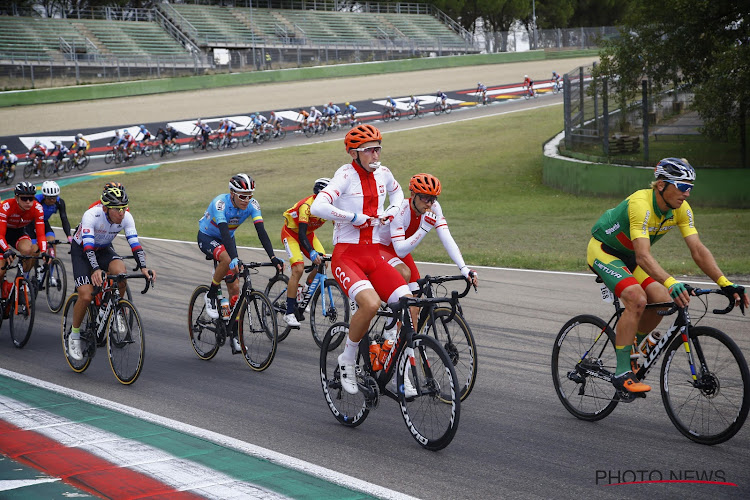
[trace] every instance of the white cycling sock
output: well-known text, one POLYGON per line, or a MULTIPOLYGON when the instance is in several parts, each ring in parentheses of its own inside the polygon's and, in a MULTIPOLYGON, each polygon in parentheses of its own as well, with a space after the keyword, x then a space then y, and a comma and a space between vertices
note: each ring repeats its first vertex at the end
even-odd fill
POLYGON ((344 351, 341 356, 341 361, 346 364, 352 364, 352 365, 356 363, 356 358, 358 350, 359 342, 354 342, 348 337, 347 337, 344 351))

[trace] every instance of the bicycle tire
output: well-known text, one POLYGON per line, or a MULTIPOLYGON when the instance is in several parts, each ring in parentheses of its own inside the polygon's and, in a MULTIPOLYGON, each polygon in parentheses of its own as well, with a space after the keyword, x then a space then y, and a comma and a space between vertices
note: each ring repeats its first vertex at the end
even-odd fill
POLYGON ((11 185, 16 176, 16 170, 12 168, 9 167, 5 174, 4 180, 6 184, 7 185, 11 185))
POLYGON ((30 283, 24 278, 18 278, 15 282, 15 288, 9 297, 9 299, 13 305, 10 312, 9 321, 11 336, 13 343, 16 348, 23 348, 27 343, 30 338, 33 326, 35 313, 35 308, 34 293, 30 283), (16 297, 18 297, 18 301, 16 303, 16 297))
POLYGON ((283 140, 286 136, 287 132, 284 128, 280 128, 278 132, 276 137, 280 140, 283 140))
POLYGON ((107 349, 110 365, 113 373, 119 382, 124 385, 130 385, 137 380, 142 370, 145 356, 145 339, 140 315, 134 305, 126 299, 120 298, 107 319, 106 335, 107 343, 107 349))
POLYGON ((254 371, 264 371, 270 366, 274 358, 278 342, 278 331, 275 312, 271 303, 265 294, 257 290, 252 290, 244 298, 245 302, 240 311, 241 321, 237 325, 239 340, 244 358, 250 368, 254 371))
MULTIPOLYGON (((352 395, 343 390, 340 380, 338 361, 338 356, 343 352, 345 345, 340 339, 348 336, 348 324, 340 322, 331 326, 325 334, 322 347, 320 351, 320 370, 321 384, 326 402, 330 410, 338 422, 347 427, 356 427, 363 423, 370 411, 366 404, 364 394, 360 391, 356 394, 352 395), (332 338, 338 342, 338 347, 328 348, 332 338)), ((358 355, 358 364, 362 363, 358 355)))
POLYGON ((30 177, 32 175, 34 168, 33 162, 28 161, 24 166, 23 169, 23 175, 25 179, 30 177))
POLYGON ((446 114, 450 114, 452 110, 452 106, 448 104, 449 105, 446 105, 444 112, 446 114))
POLYGON ((227 146, 229 149, 236 149, 239 145, 239 141, 237 138, 233 137, 232 137, 228 143, 227 146))
POLYGON ((188 145, 190 150, 194 153, 197 153, 201 148, 201 142, 196 138, 192 138, 194 139, 191 139, 188 145))
POLYGON ((399 121, 401 117, 401 115, 399 111, 398 110, 394 110, 392 117, 394 121, 399 121))
POLYGON ((179 143, 173 142, 167 149, 167 151, 173 155, 177 155, 179 153, 181 149, 181 145, 179 143))
POLYGON ((205 304, 204 295, 208 292, 209 287, 205 285, 200 285, 194 291, 190 300, 188 312, 188 331, 192 346, 196 354, 200 359, 209 360, 216 356, 220 346, 217 337, 218 326, 215 320, 210 318, 205 312, 205 304))
MULTIPOLYGON (((62 319, 61 337, 63 350, 66 360, 71 369, 77 373, 83 373, 89 366, 95 350, 95 342, 91 346, 82 338, 83 343, 82 350, 84 356, 82 360, 75 360, 68 355, 68 340, 71 332, 74 306, 78 298, 78 293, 73 293, 66 301, 63 312, 62 319)), ((89 306, 80 327, 82 337, 95 328, 95 321, 89 306)))
POLYGON ((391 113, 390 108, 386 107, 383 109, 382 117, 383 121, 387 123, 391 118, 391 113))
POLYGON ((54 162, 50 163, 47 163, 44 167, 42 171, 42 174, 43 178, 47 178, 54 174, 55 173, 60 172, 61 168, 57 168, 54 163, 54 162))
POLYGON ((475 384, 478 370, 478 361, 476 344, 471 330, 465 319, 460 313, 456 312, 449 322, 444 321, 451 315, 451 308, 434 308, 434 316, 438 327, 434 327, 429 321, 429 316, 425 315, 424 321, 419 327, 419 334, 434 337, 447 353, 454 367, 457 376, 460 399, 464 401, 470 394, 475 384))
POLYGON ((287 338, 292 328, 283 321, 283 317, 286 313, 287 305, 287 291, 289 278, 283 274, 278 274, 269 280, 264 293, 270 301, 276 314, 277 325, 279 325, 278 336, 278 343, 287 338))
POLYGON ((110 151, 106 153, 104 157, 104 160, 106 164, 111 164, 115 159, 116 154, 112 151, 110 151))
POLYGON ((428 450, 435 451, 445 448, 453 439, 457 431, 460 418, 460 398, 456 373, 449 356, 437 341, 429 336, 418 335, 413 338, 415 364, 411 365, 406 350, 402 351, 397 367, 396 378, 397 387, 403 388, 407 368, 414 379, 413 385, 420 392, 414 398, 406 398, 403 389, 398 391, 399 405, 404 421, 412 436, 421 446, 428 450))
POLYGON ((62 261, 58 258, 54 258, 47 267, 47 271, 44 284, 46 292, 46 298, 48 306, 51 312, 56 313, 62 308, 65 300, 67 289, 67 275, 65 267, 62 261), (50 282, 53 276, 56 281, 56 285, 51 287, 50 282))
POLYGON ((74 170, 76 161, 75 161, 74 157, 69 157, 66 162, 63 162, 63 164, 62 168, 58 169, 58 175, 60 175, 60 170, 65 173, 69 173, 70 171, 74 170))
POLYGON ((684 356, 676 356, 677 352, 683 345, 682 336, 676 336, 667 349, 661 372, 662 400, 669 419, 683 435, 695 442, 708 445, 714 445, 727 441, 741 429, 747 417, 750 406, 750 374, 746 360, 736 343, 725 332, 706 326, 698 326, 689 328, 690 348, 695 365, 697 381, 701 388, 695 387, 690 365, 684 356))
POLYGON ((89 163, 90 159, 88 155, 84 155, 76 165, 78 170, 84 170, 89 163))
MULTIPOLYGON (((317 345, 322 348, 325 332, 332 324, 339 322, 349 323, 350 319, 350 312, 349 299, 338 284, 333 278, 328 278, 323 283, 322 292, 320 285, 314 293, 310 303, 310 325, 313 338, 317 345), (321 293, 325 292, 325 296, 321 300, 321 293), (323 302, 325 302, 326 310, 323 310, 323 302)), ((329 348, 336 349, 338 345, 335 338, 334 341, 330 343, 329 348)), ((337 339, 339 343, 343 340, 343 336, 337 339)))
POLYGON ((440 104, 436 104, 433 109, 434 114, 436 115, 440 115, 442 111, 442 108, 440 104))
POLYGON ((252 137, 250 133, 249 133, 245 135, 244 134, 241 140, 243 147, 245 147, 249 146, 252 142, 252 137))
POLYGON ((596 421, 605 418, 617 407, 616 390, 610 382, 591 376, 580 369, 587 367, 581 364, 582 356, 586 355, 590 367, 594 369, 604 369, 614 375, 616 367, 615 342, 615 333, 601 318, 591 315, 579 315, 567 321, 556 337, 552 353, 552 360, 551 364, 553 383, 557 394, 564 407, 573 415, 581 420, 596 421))
POLYGON ((407 120, 411 120, 415 118, 416 114, 414 110, 412 109, 406 114, 407 120))
POLYGON ((313 127, 312 126, 308 126, 304 128, 303 127, 303 131, 304 135, 308 138, 312 137, 315 133, 315 131, 313 127))

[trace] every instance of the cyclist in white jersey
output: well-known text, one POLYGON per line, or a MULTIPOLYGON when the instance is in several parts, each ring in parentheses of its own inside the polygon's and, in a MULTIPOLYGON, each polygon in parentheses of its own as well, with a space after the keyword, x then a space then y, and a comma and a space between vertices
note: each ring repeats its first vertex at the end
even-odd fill
MULTIPOLYGON (((378 226, 390 223, 403 199, 403 192, 390 170, 379 163, 382 135, 378 129, 368 124, 361 124, 351 129, 345 139, 346 149, 353 161, 339 168, 328 185, 321 190, 311 206, 312 215, 334 222, 333 250, 331 264, 335 279, 350 298, 356 302, 358 309, 352 316, 345 348, 338 360, 342 375, 342 385, 349 394, 358 393, 355 371, 356 357, 359 343, 365 334, 382 301, 393 302, 410 293, 408 287, 399 273, 384 260, 379 251, 379 244, 383 242, 378 226), (391 206, 384 211, 385 196, 388 196, 391 206)), ((412 391, 405 387, 407 394, 412 391)))
MULTIPOLYGON (((128 210, 128 196, 124 188, 107 185, 101 196, 101 204, 96 204, 84 213, 71 242, 71 257, 76 289, 79 296, 74 306, 72 328, 68 346, 70 356, 78 361, 83 359, 80 338, 80 326, 86 313, 87 308, 93 298, 93 287, 102 285, 105 272, 109 274, 126 273, 126 268, 121 258, 112 247, 112 241, 123 230, 128 243, 142 273, 148 278, 155 280, 157 274, 146 266, 145 254, 139 242, 135 225, 132 215, 128 210)), ((121 295, 125 295, 126 280, 119 283, 121 295)))

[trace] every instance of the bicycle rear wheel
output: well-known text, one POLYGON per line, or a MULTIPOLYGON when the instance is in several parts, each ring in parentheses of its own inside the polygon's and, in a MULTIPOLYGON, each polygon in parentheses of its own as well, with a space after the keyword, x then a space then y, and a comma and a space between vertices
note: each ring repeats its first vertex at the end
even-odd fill
POLYGON ((661 372, 662 401, 669 418, 681 433, 695 442, 711 445, 721 443, 731 438, 741 429, 747 417, 750 406, 750 373, 742 352, 733 340, 723 332, 709 326, 690 327, 690 348, 696 372, 695 380, 686 354, 678 357, 677 352, 684 345, 681 336, 677 336, 668 348, 661 372))
POLYGON ((134 305, 126 299, 121 298, 114 309, 110 313, 107 323, 106 340, 111 369, 119 382, 125 385, 130 385, 136 381, 142 370, 145 353, 145 340, 140 316, 134 305))
POLYGON ((204 360, 210 360, 216 355, 220 347, 217 338, 217 321, 210 318, 205 311, 205 301, 204 297, 210 288, 204 284, 196 288, 193 293, 190 300, 188 312, 188 331, 192 346, 198 357, 204 360))
POLYGON ((276 316, 276 322, 279 327, 278 336, 278 343, 287 338, 292 329, 291 327, 286 325, 282 318, 286 314, 287 306, 287 291, 289 278, 285 275, 279 274, 269 280, 265 290, 265 294, 271 303, 276 316))
POLYGON ((237 324, 239 340, 245 360, 253 371, 263 371, 270 366, 274 358, 278 341, 278 334, 276 316, 272 305, 268 298, 261 291, 253 290, 247 294, 245 298, 246 302, 243 306, 240 313, 242 319, 237 324))
POLYGON ((19 348, 23 348, 29 340, 33 327, 35 311, 35 304, 33 291, 29 282, 25 278, 16 279, 15 289, 9 298, 12 304, 9 320, 11 336, 15 347, 19 348))
POLYGON ((450 317, 451 309, 447 308, 435 308, 434 313, 436 328, 427 320, 420 328, 419 333, 428 336, 433 336, 444 349, 448 355, 455 369, 458 381, 458 391, 462 401, 466 399, 474 387, 478 368, 476 344, 470 328, 461 314, 457 312, 450 321, 445 321, 450 317))
MULTIPOLYGON (((94 331, 96 324, 90 306, 87 310, 80 327, 82 346, 83 360, 77 360, 69 356, 68 346, 68 342, 71 331, 73 318, 73 310, 78 298, 78 294, 73 292, 66 302, 63 311, 61 336, 63 351, 67 362, 73 371, 80 373, 86 370, 89 366, 95 350, 95 343, 89 344, 85 339, 89 333, 94 331)), ((93 338, 93 332, 90 337, 93 338)))
POLYGON ((418 335, 413 338, 415 364, 411 365, 407 354, 408 349, 404 350, 399 358, 396 381, 398 387, 403 387, 405 376, 410 376, 419 395, 407 399, 403 391, 399 391, 399 404, 403 418, 413 438, 426 449, 434 451, 445 448, 452 440, 458 428, 460 413, 460 399, 456 374, 453 364, 445 351, 436 340, 429 336, 418 335))
POLYGON ((564 325, 557 336, 553 349, 551 366, 554 386, 560 400, 566 409, 577 418, 588 421, 594 421, 602 419, 609 415, 617 405, 616 391, 611 382, 597 377, 593 373, 614 375, 616 368, 615 341, 615 333, 602 319, 591 315, 581 315, 573 318, 564 325))
MULTIPOLYGON (((318 287, 313 296, 310 307, 310 325, 313 338, 318 346, 322 346, 326 329, 336 322, 341 322, 348 323, 350 315, 349 300, 334 278, 329 278, 324 281, 322 289, 318 287)), ((337 340, 335 337, 328 347, 333 348, 339 347, 336 341, 341 342, 344 336, 339 336, 337 340)))
POLYGON ((59 312, 63 305, 66 296, 67 288, 67 275, 63 262, 58 258, 54 258, 49 264, 45 278, 46 299, 51 312, 55 313, 59 312))
MULTIPOLYGON (((343 351, 346 344, 340 341, 348 335, 348 324, 340 322, 331 326, 323 337, 323 343, 320 352, 320 370, 321 384, 326 402, 334 417, 342 424, 349 427, 355 427, 361 424, 368 416, 370 409, 367 407, 364 394, 360 391, 353 395, 346 392, 342 387, 338 362, 338 357, 343 351), (331 347, 331 342, 336 342, 338 347, 331 347)), ((360 365, 362 360, 358 359, 357 371, 361 370, 360 365)))

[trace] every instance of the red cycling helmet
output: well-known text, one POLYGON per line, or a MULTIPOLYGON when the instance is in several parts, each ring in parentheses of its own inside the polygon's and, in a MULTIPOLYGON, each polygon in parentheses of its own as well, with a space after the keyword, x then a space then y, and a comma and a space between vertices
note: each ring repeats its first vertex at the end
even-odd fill
POLYGON ((379 130, 374 126, 367 124, 360 124, 349 131, 345 138, 345 144, 347 152, 351 150, 359 147, 363 144, 374 141, 382 142, 382 136, 379 130))
POLYGON ((409 186, 410 191, 421 194, 424 194, 432 196, 438 196, 441 192, 441 183, 437 178, 429 174, 421 173, 413 176, 410 181, 409 186))

